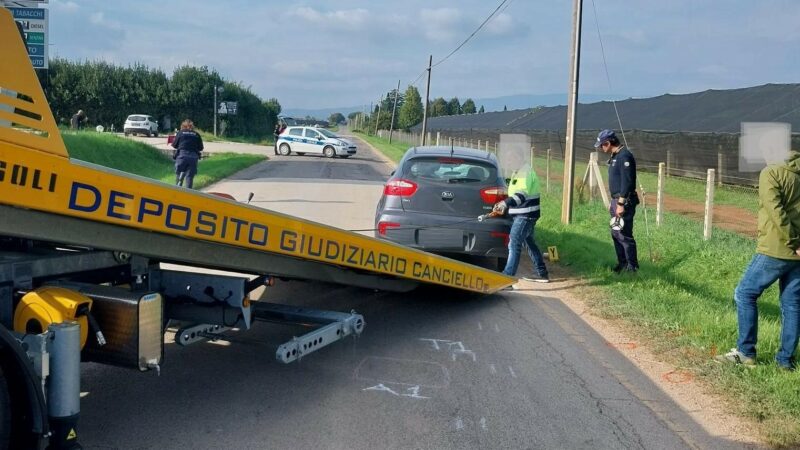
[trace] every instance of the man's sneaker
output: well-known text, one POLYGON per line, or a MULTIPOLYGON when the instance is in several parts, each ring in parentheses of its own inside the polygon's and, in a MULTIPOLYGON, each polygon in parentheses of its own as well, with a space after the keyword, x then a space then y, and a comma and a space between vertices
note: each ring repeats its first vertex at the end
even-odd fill
POLYGON ((750 367, 754 367, 756 364, 756 357, 749 357, 745 355, 736 348, 732 348, 729 352, 722 355, 718 355, 714 358, 718 361, 725 362, 731 362, 737 364, 750 367))
POLYGON ((610 268, 611 272, 616 273, 618 273, 622 272, 625 267, 625 266, 621 264, 617 264, 617 265, 610 268))
POLYGON ((550 276, 547 275, 543 276, 539 276, 523 277, 520 279, 527 281, 542 283, 549 283, 550 281, 549 277, 550 276))

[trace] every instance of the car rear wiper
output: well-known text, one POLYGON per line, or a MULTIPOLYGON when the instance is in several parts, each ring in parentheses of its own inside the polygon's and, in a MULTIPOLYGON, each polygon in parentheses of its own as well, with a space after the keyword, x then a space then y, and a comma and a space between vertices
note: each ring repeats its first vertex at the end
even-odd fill
POLYGON ((461 178, 454 178, 448 179, 448 183, 469 182, 477 182, 482 181, 479 179, 463 177, 461 178))

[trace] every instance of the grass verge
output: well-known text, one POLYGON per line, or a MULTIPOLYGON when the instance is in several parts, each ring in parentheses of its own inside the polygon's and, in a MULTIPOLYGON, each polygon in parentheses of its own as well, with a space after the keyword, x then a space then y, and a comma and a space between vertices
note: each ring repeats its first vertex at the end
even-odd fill
MULTIPOLYGON (((175 180, 173 160, 150 145, 112 135, 92 132, 79 132, 62 135, 70 157, 84 161, 173 184, 175 180)), ((194 180, 194 189, 200 189, 247 167, 264 160, 264 156, 247 154, 219 153, 199 161, 198 173, 194 180)))
MULTIPOLYGON (((759 365, 752 370, 714 362, 712 357, 736 345, 737 326, 736 310, 732 299, 733 291, 753 253, 755 244, 754 240, 717 228, 711 241, 700 240, 702 224, 680 215, 667 214, 669 226, 655 228, 652 221, 647 234, 642 210, 637 211, 636 232, 642 269, 636 277, 613 275, 608 268, 616 262, 608 230, 608 216, 601 202, 591 202, 575 205, 573 224, 567 226, 560 223, 561 184, 551 181, 551 191, 542 195, 542 218, 537 226, 537 241, 541 245, 558 247, 562 265, 572 275, 585 280, 588 286, 584 299, 597 314, 621 320, 669 362, 691 370, 702 377, 710 388, 727 400, 733 412, 754 420, 767 443, 778 446, 795 446, 800 444, 800 373, 781 373, 772 360, 779 344, 780 316, 776 285, 769 289, 759 302, 759 365)), ((372 145, 397 162, 397 145, 389 146, 385 139, 361 136, 372 145)), ((652 209, 648 212, 651 222, 655 214, 652 209)))

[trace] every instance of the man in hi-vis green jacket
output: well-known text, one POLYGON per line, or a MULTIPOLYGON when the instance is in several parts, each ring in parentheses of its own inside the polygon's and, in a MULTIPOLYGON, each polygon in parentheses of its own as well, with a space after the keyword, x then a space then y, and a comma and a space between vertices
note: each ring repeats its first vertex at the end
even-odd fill
POLYGON ((738 346, 718 359, 746 365, 756 365, 757 322, 757 299, 774 281, 779 281, 782 320, 780 346, 775 358, 780 369, 794 370, 794 352, 797 345, 800 323, 800 153, 792 150, 784 164, 768 166, 760 172, 759 185, 758 239, 755 254, 737 287, 734 294, 738 320, 738 346))

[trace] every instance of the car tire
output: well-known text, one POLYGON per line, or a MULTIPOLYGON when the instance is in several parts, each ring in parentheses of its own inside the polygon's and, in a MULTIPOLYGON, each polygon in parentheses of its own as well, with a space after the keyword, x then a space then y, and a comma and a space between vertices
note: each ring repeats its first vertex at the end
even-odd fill
POLYGON ((323 149, 323 153, 325 157, 330 158, 334 158, 336 155, 335 149, 331 146, 327 146, 323 149))
POLYGON ((297 152, 295 153, 299 156, 303 156, 306 154, 303 152, 297 152))
POLYGON ((152 133, 153 138, 154 137, 158 137, 158 135, 159 135, 157 131, 156 131, 152 133))
POLYGON ((279 148, 279 153, 284 156, 287 156, 291 154, 291 149, 289 145, 285 143, 282 143, 279 148))
POLYGON ((124 136, 127 136, 125 137, 129 136, 130 133, 126 131, 124 132, 124 136))

